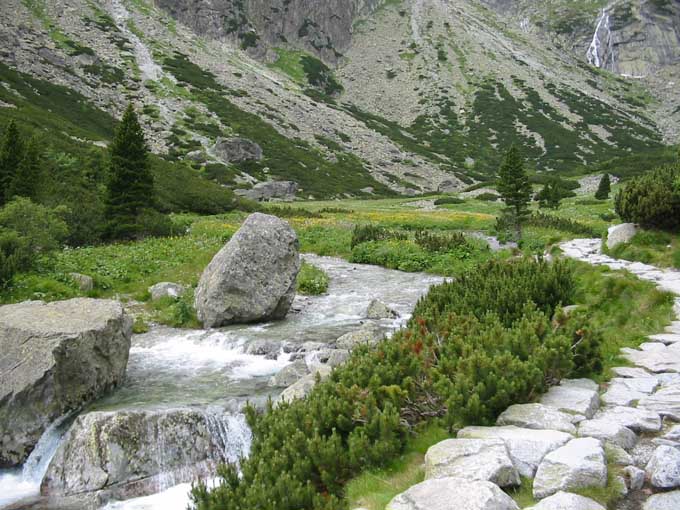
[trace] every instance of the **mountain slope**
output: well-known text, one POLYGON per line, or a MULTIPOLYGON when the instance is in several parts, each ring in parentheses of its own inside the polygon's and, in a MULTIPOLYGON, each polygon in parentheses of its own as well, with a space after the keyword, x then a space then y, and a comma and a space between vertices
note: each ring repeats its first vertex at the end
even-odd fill
MULTIPOLYGON (((674 92, 636 80, 625 79, 587 64, 584 51, 565 52, 539 24, 551 11, 538 9, 529 22, 522 3, 427 0, 330 0, 322 2, 307 0, 157 0, 157 7, 144 0, 5 0, 0 18, 0 52, 8 67, 0 67, 0 118, 32 111, 26 118, 38 126, 41 111, 55 134, 105 143, 111 132, 83 127, 120 114, 128 99, 138 104, 152 149, 169 158, 188 161, 205 176, 229 186, 246 186, 269 179, 293 179, 301 185, 300 195, 318 197, 456 189, 493 175, 501 152, 511 143, 520 143, 539 171, 567 171, 629 153, 652 150, 674 139, 680 119, 674 92), (214 147, 217 138, 236 136, 252 139, 263 148, 264 160, 229 162, 214 147), (32 79, 46 89, 63 86, 83 109, 80 115, 52 108, 44 92, 32 99, 20 91, 32 79)), ((654 72, 660 84, 673 66, 665 64, 654 72)), ((669 62, 675 62, 675 48, 669 39, 669 62)), ((578 37, 572 36, 574 49, 579 47, 578 37)))

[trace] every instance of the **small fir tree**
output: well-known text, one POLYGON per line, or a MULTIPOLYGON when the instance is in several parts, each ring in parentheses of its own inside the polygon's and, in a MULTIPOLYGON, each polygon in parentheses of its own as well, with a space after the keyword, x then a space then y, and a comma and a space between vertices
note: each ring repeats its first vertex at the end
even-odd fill
POLYGON ((518 240, 521 238, 522 228, 522 224, 529 215, 529 204, 531 200, 532 189, 524 165, 519 149, 513 145, 506 154, 503 162, 499 170, 499 176, 498 189, 505 203, 506 207, 505 218, 511 222, 518 240))
POLYGON ((38 188, 40 182, 41 162, 41 157, 38 141, 34 138, 29 140, 25 145, 21 159, 12 178, 9 190, 9 198, 19 196, 33 199, 36 197, 38 188))
POLYGON ((4 205, 11 197, 11 189, 13 181, 23 157, 24 153, 23 143, 16 123, 12 120, 5 130, 0 145, 0 206, 4 205))
POLYGON ((611 184, 609 174, 604 174, 600 182, 597 190, 595 196, 596 199, 600 200, 604 200, 608 199, 611 191, 611 184))
POLYGON ((151 207, 154 186, 153 179, 149 166, 148 153, 143 131, 133 107, 131 103, 126 110, 116 132, 110 148, 110 178, 108 186, 106 206, 107 234, 111 239, 128 239, 137 237, 141 232, 139 220, 140 214, 146 209, 151 207))
POLYGON ((544 188, 537 195, 537 199, 541 208, 558 209, 563 197, 563 192, 557 180, 552 180, 545 184, 544 188))

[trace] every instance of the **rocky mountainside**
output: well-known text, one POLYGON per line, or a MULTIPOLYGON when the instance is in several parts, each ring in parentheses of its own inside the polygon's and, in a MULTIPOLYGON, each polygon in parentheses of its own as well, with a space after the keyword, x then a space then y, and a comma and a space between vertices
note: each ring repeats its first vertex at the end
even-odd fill
POLYGON ((173 159, 185 160, 206 177, 232 187, 248 187, 259 181, 282 179, 298 182, 298 196, 334 196, 458 189, 494 174, 501 151, 512 143, 520 143, 539 171, 568 171, 634 152, 653 150, 680 138, 680 1, 621 1, 607 7, 601 2, 527 2, 455 0, 73 0, 4 0, 0 16, 0 118, 14 117, 72 143, 105 144, 111 135, 111 117, 118 117, 129 99, 138 104, 152 149, 173 159), (234 139, 255 143, 260 149, 244 151, 234 139), (223 147, 237 147, 232 154, 223 147))

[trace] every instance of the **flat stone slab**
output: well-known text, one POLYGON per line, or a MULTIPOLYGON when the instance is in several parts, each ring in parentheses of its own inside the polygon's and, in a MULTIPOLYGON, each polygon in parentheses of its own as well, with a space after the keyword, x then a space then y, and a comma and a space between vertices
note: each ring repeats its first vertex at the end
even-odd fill
POLYGON ((513 425, 524 428, 531 429, 556 430, 572 434, 576 434, 576 428, 572 422, 574 416, 567 413, 562 412, 552 407, 536 403, 520 404, 513 405, 506 409, 497 419, 497 425, 501 426, 508 425, 513 425))
POLYGON ((590 437, 610 442, 626 450, 633 448, 637 441, 637 437, 633 431, 619 423, 601 419, 595 419, 581 422, 578 429, 578 436, 583 437, 590 437))
POLYGON ((676 373, 680 372, 680 344, 673 344, 669 346, 665 346, 659 343, 660 347, 654 350, 640 350, 625 348, 621 350, 625 358, 638 366, 655 373, 671 372, 676 373))
POLYGON ((659 414, 655 412, 643 409, 621 406, 606 408, 597 413, 595 418, 599 420, 614 422, 630 429, 636 432, 659 432, 662 428, 661 418, 659 414))
POLYGON ((648 338, 653 341, 662 343, 668 345, 680 342, 680 334, 670 333, 663 333, 661 334, 650 335, 648 338))
POLYGON ((616 367, 611 370, 617 377, 628 378, 638 378, 653 377, 651 373, 641 368, 635 367, 616 367))
POLYGON ((589 419, 593 416, 599 407, 600 401, 596 384, 591 382, 595 389, 591 386, 579 379, 578 382, 563 381, 559 386, 554 386, 541 398, 540 403, 547 406, 552 407, 560 411, 584 416, 589 419))
POLYGON ((601 396, 601 400, 607 405, 612 406, 629 406, 655 391, 660 384, 659 379, 655 377, 641 377, 639 378, 614 378, 610 383, 606 392, 601 396))
POLYGON ((499 439, 450 439, 441 442, 429 448, 425 456, 425 479, 452 477, 470 481, 490 481, 501 487, 518 486, 521 482, 518 472, 509 456, 507 449, 503 440, 499 439))
POLYGON ((652 495, 643 505, 643 510, 676 510, 680 509, 680 491, 674 491, 665 493, 652 495))
POLYGON ((680 487, 680 450, 670 446, 659 446, 653 453, 645 469, 647 478, 654 487, 662 489, 667 489, 680 487))
POLYGON ((607 465, 604 451, 599 440, 592 438, 579 438, 572 440, 564 446, 546 455, 540 464, 535 477, 533 487, 533 494, 535 498, 542 499, 558 492, 591 487, 605 487, 607 483, 607 465))
POLYGON ((511 459, 521 476, 533 477, 540 463, 547 454, 565 444, 573 438, 572 434, 551 430, 536 430, 521 428, 514 426, 490 427, 480 427, 475 426, 464 428, 458 432, 457 438, 490 439, 500 439, 504 441, 511 459))
POLYGON ((406 491, 396 496, 387 506, 385 510, 450 510, 454 509, 477 510, 520 510, 516 503, 496 485, 490 482, 469 482, 454 478, 442 478, 427 480, 410 488, 406 491))
POLYGON ((654 394, 646 396, 639 400, 638 404, 638 408, 652 411, 675 421, 680 421, 680 383, 674 385, 662 388, 654 394))
POLYGON ((591 499, 586 497, 566 492, 561 491, 551 496, 544 499, 534 506, 530 507, 524 510, 606 510, 602 505, 591 499))
POLYGON ((665 328, 666 332, 678 334, 680 334, 680 321, 673 321, 670 325, 665 328))

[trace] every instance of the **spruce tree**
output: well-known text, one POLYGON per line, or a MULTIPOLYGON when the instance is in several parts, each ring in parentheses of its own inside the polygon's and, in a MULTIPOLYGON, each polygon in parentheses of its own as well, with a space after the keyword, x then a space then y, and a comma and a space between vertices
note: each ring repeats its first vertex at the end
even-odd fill
POLYGON ((117 129, 112 143, 110 147, 110 174, 107 193, 106 209, 107 231, 109 237, 113 239, 129 239, 138 236, 140 232, 139 216, 144 209, 152 207, 153 197, 153 177, 149 167, 148 152, 142 128, 139 123, 135 110, 131 104, 127 108, 117 129))
POLYGON ((13 181, 24 155, 24 150, 22 140, 16 123, 12 120, 6 128, 0 146, 0 206, 4 205, 11 197, 11 189, 13 181))
POLYGON ((509 217, 516 234, 518 241, 521 237, 521 230, 523 221, 529 216, 529 204, 531 199, 532 189, 519 149, 513 145, 507 152, 499 170, 499 176, 498 189, 505 203, 506 207, 505 216, 509 217))
POLYGON ((563 197, 563 192, 557 180, 552 180, 545 184, 544 188, 539 192, 537 198, 539 202, 539 206, 542 208, 558 209, 563 197))
POLYGON ((12 178, 9 190, 9 198, 19 196, 29 198, 35 198, 37 194, 38 186, 40 182, 41 161, 38 141, 33 137, 25 146, 21 160, 12 178))
POLYGON ((605 173, 600 182, 597 190, 595 194, 595 198, 599 200, 603 200, 608 199, 611 191, 611 184, 609 174, 605 173))

